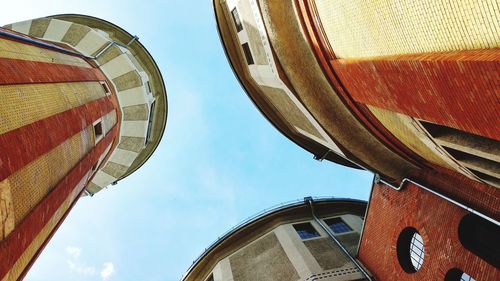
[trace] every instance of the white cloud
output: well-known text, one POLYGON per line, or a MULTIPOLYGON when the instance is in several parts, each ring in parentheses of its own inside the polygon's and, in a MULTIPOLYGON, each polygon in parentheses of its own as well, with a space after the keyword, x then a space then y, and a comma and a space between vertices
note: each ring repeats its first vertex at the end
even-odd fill
POLYGON ((79 261, 75 262, 71 261, 72 260, 67 260, 68 265, 71 271, 76 273, 80 275, 84 275, 89 276, 95 275, 96 271, 95 267, 93 266, 88 266, 84 263, 80 263, 79 261))
MULTIPOLYGON (((81 257, 82 249, 78 247, 74 246, 66 246, 66 253, 69 257, 66 261, 71 272, 75 273, 79 275, 88 276, 92 276, 96 275, 97 271, 95 266, 91 265, 87 265, 86 261, 82 261, 80 257, 81 257)), ((113 262, 106 262, 102 264, 102 269, 100 272, 100 276, 103 281, 107 280, 115 274, 115 268, 113 262)))
POLYGON ((69 267, 70 271, 76 273, 80 275, 91 276, 96 274, 96 270, 94 266, 88 266, 84 261, 83 263, 80 259, 81 253, 82 252, 81 248, 74 246, 67 246, 66 248, 66 252, 69 257, 66 261, 69 267))
POLYGON ((102 280, 107 280, 115 273, 115 269, 113 263, 109 262, 103 264, 104 268, 103 268, 100 273, 102 280))
POLYGON ((66 253, 71 256, 70 257, 74 259, 78 259, 80 256, 81 252, 81 248, 73 246, 67 246, 66 249, 66 253))

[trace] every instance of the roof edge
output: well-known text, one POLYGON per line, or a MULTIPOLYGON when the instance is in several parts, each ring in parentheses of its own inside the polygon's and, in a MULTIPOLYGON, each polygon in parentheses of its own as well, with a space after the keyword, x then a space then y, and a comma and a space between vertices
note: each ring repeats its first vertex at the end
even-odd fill
MULTIPOLYGON (((202 260, 218 246, 224 242, 227 239, 239 231, 252 224, 261 220, 263 220, 279 212, 298 207, 309 206, 309 202, 305 200, 307 198, 285 202, 263 210, 249 217, 227 231, 222 235, 208 247, 197 258, 183 275, 181 280, 184 280, 202 260)), ((310 197, 314 203, 345 203, 362 204, 366 205, 367 201, 358 199, 348 198, 324 197, 310 197)))

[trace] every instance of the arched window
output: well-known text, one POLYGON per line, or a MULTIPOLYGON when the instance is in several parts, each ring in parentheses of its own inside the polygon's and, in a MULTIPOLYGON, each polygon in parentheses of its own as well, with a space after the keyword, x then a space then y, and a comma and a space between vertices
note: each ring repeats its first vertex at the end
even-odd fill
POLYGON ((474 214, 471 213, 464 216, 460 222, 458 230, 459 239, 464 248, 465 248, 493 266, 500 269, 500 245, 499 241, 500 233, 500 227, 493 223, 474 214))

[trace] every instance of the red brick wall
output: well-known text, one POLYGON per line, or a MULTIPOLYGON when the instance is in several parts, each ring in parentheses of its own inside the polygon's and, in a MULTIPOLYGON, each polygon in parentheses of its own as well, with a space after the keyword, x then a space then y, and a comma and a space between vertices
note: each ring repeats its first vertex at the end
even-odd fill
MULTIPOLYGON (((94 121, 112 111, 117 111, 117 123, 91 151, 81 155, 80 161, 74 166, 69 171, 30 211, 0 243, 0 280, 7 276, 13 280, 25 274, 71 208, 67 209, 68 205, 73 206, 83 191, 87 182, 91 180, 92 167, 111 143, 115 148, 120 126, 121 115, 115 92, 111 89, 113 94, 61 112, 55 112, 51 115, 0 134, 0 181, 4 180, 30 163, 44 155, 87 127, 92 125, 94 121), (62 213, 66 214, 60 219, 62 213)), ((18 84, 96 81, 105 81, 106 78, 100 69, 16 59, 0 58, 0 86, 18 84)), ((2 114, 19 112, 19 106, 15 107, 2 114)), ((31 95, 36 95, 35 90, 31 95)), ((45 106, 41 102, 40 107, 45 106)), ((68 163, 59 163, 63 165, 68 163)))
POLYGON ((332 60, 331 63, 336 73, 349 94, 358 102, 375 106, 451 127, 493 139, 500 140, 500 108, 498 104, 500 100, 500 89, 498 85, 500 78, 500 65, 498 61, 498 49, 491 49, 448 53, 423 54, 375 58, 368 60, 332 60))
POLYGON ((91 125, 94 121, 115 109, 112 99, 108 97, 105 97, 100 99, 46 118, 8 132, 4 134, 0 135, 0 151, 2 151, 0 158, 0 182, 15 172, 44 154, 48 152, 85 128, 91 125))
MULTIPOLYGON (((14 230, 7 238, 0 242, 0 280, 10 271, 17 260, 27 249, 30 244, 49 221, 65 200, 74 190, 78 185, 79 181, 88 173, 108 146, 114 142, 118 134, 118 127, 115 125, 111 131, 97 144, 95 148, 86 155, 66 176, 63 180, 56 185, 51 193, 44 198, 14 230)), ((77 192, 82 193, 83 189, 77 192)), ((79 199, 78 195, 75 200, 79 199)), ((28 268, 23 271, 25 273, 28 268)))
POLYGON ((373 274, 376 280, 442 280, 449 269, 458 268, 479 281, 500 280, 500 271, 462 247, 458 238, 458 226, 461 219, 468 212, 410 183, 405 186, 403 190, 397 191, 385 186, 376 184, 374 185, 359 253, 359 259, 373 274), (406 273, 401 267, 398 260, 396 250, 396 243, 400 233, 405 227, 413 227, 418 230, 424 241, 425 247, 425 255, 422 267, 415 273, 406 273))
POLYGON ((463 175, 451 170, 443 168, 434 164, 431 168, 419 170, 409 177, 414 179, 428 187, 446 196, 493 218, 500 221, 500 189, 471 179, 463 175))
POLYGON ((14 59, 0 58, 0 85, 11 84, 49 83, 58 82, 66 82, 103 81, 107 79, 98 68, 88 68, 69 65, 41 62, 14 59))

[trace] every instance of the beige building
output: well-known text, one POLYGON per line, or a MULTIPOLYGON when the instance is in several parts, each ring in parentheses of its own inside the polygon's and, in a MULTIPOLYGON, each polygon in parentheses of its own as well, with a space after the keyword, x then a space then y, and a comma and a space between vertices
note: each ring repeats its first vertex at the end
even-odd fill
POLYGON ((364 276, 358 267, 359 263, 352 256, 356 255, 363 226, 363 220, 366 208, 366 202, 348 199, 319 199, 305 198, 304 201, 298 201, 270 209, 248 220, 236 227, 220 238, 203 253, 193 264, 183 277, 183 281, 197 280, 212 281, 265 281, 322 280, 329 281, 364 280, 364 276))

